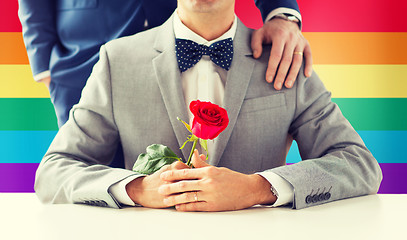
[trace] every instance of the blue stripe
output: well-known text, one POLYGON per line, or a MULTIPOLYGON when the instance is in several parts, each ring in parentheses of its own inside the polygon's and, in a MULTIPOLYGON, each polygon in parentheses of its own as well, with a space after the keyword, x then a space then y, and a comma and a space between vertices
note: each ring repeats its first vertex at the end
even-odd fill
MULTIPOLYGON (((0 163, 39 163, 53 139, 57 131, 0 131, 0 163)), ((407 137, 407 131, 357 131, 360 135, 369 149, 373 154, 379 163, 407 163, 407 146, 405 145, 407 137)), ((295 163, 301 161, 297 146, 297 145, 294 141, 287 158, 287 163, 295 163)))
MULTIPOLYGON (((365 143, 368 148, 372 153, 379 163, 407 163, 407 147, 406 143, 407 135, 407 131, 358 131, 358 133, 361 137, 365 143)), ((287 163, 295 163, 301 161, 299 153, 297 144, 294 142, 288 154, 287 159, 287 163)))
POLYGON ((0 131, 0 163, 39 163, 46 152, 50 144, 58 131, 0 131))

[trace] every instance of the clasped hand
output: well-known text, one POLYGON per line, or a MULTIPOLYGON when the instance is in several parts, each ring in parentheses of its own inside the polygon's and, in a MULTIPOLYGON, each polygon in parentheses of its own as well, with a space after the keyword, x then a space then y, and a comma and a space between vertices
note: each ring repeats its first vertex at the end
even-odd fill
POLYGON ((220 211, 237 210, 247 208, 257 204, 271 204, 275 202, 276 198, 272 193, 270 189, 270 183, 259 175, 255 174, 248 175, 236 172, 226 168, 211 166, 205 162, 205 155, 200 155, 196 149, 191 161, 195 168, 191 169, 182 162, 177 162, 165 167, 153 174, 143 178, 139 178, 129 184, 126 188, 129 195, 135 202, 147 207, 157 208, 174 207, 180 211, 220 211))

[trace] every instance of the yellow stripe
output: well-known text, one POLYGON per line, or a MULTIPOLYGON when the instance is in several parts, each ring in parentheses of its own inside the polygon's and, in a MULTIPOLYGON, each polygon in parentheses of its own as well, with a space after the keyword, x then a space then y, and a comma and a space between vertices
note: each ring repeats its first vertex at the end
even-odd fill
POLYGON ((337 98, 407 98, 407 65, 314 65, 315 70, 325 84, 326 88, 332 92, 332 97, 337 98))
POLYGON ((36 83, 33 79, 31 70, 29 65, 0 65, 0 98, 49 98, 50 96, 48 91, 44 84, 40 83, 36 83))
MULTIPOLYGON (((333 97, 338 98, 407 98, 407 65, 314 65, 315 70, 322 80, 327 88, 332 91, 333 97)), ((33 79, 29 65, 0 65, 0 98, 46 98, 50 96, 44 84, 36 83, 33 79)))

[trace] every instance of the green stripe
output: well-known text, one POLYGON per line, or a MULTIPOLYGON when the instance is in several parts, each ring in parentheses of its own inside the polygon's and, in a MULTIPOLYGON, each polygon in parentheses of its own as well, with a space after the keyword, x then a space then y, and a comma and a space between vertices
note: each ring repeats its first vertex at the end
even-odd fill
MULTIPOLYGON (((356 130, 407 130, 407 98, 334 98, 333 101, 338 104, 344 115, 351 123, 356 130)), ((28 130, 32 131, 41 130, 58 130, 57 122, 53 106, 49 98, 0 98, 0 107, 1 111, 0 120, 0 130, 16 131, 19 130, 28 130)))
POLYGON ((407 98, 333 98, 333 102, 337 103, 343 114, 349 121, 356 130, 407 130, 407 98))
POLYGON ((39 130, 58 130, 57 121, 54 109, 52 104, 49 98, 0 98, 0 107, 1 111, 0 116, 0 130, 32 130, 30 131, 39 130))

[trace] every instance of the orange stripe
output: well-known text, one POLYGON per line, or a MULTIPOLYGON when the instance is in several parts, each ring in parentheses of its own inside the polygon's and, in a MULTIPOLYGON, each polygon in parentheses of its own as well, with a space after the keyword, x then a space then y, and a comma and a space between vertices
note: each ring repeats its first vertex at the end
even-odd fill
POLYGON ((29 64, 28 59, 21 32, 0 32, 0 64, 29 64))
POLYGON ((308 32, 303 34, 310 43, 314 61, 315 64, 407 64, 407 32, 393 33, 384 33, 374 32, 370 33, 366 32, 360 32, 356 33, 352 32, 327 32, 323 33, 319 32, 308 32))
MULTIPOLYGON (((360 32, 356 33, 340 32, 325 33, 319 32, 306 32, 304 35, 310 43, 315 64, 403 64, 407 64, 407 32, 395 33, 368 33, 360 32)), ((28 64, 28 60, 21 33, 6 32, 0 33, 0 64, 28 64)))

